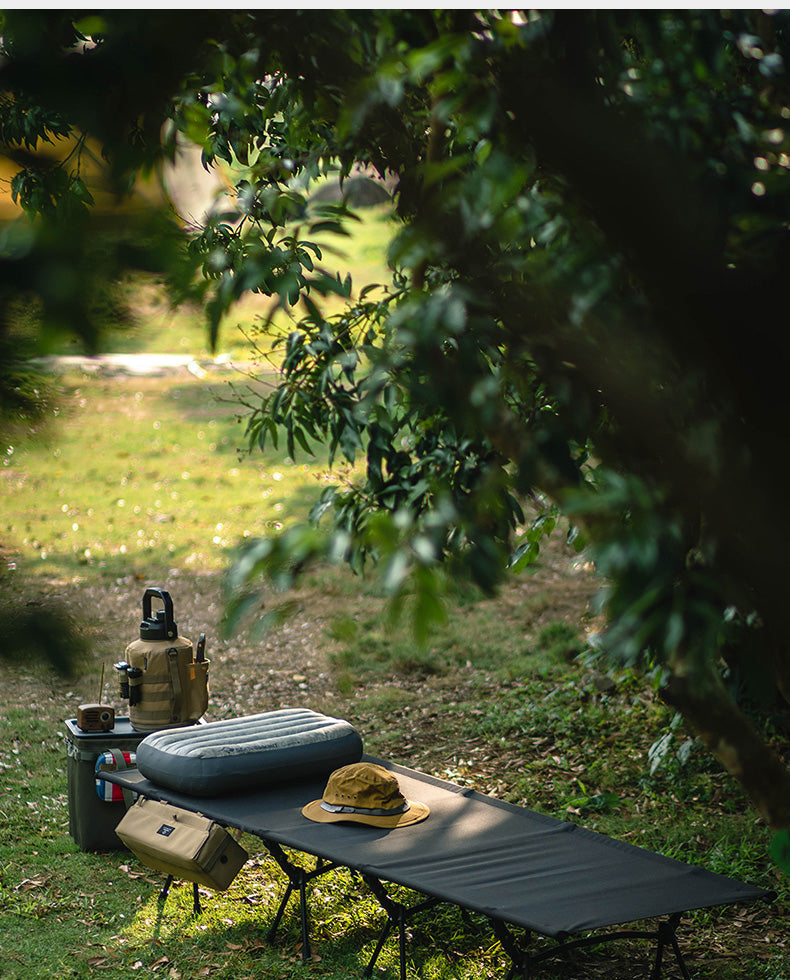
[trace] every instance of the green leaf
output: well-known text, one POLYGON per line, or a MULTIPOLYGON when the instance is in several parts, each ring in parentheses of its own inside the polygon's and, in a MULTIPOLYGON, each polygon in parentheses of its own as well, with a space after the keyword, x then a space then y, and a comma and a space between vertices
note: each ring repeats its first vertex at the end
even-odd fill
POLYGON ((251 640, 260 641, 264 639, 274 630, 281 626, 291 617, 297 613, 301 604, 295 600, 288 600, 278 604, 275 608, 256 620, 254 625, 250 632, 251 640))
POLYGON ((331 233, 337 235, 348 237, 349 233, 340 221, 333 221, 325 220, 313 223, 309 227, 309 232, 311 235, 323 233, 331 233))
POLYGON ((425 535, 418 535, 413 539, 412 544, 414 551, 421 563, 428 565, 436 561, 437 556, 435 546, 432 540, 425 535))
POLYGON ((510 557, 508 565, 514 572, 518 573, 522 571, 530 565, 534 564, 539 556, 540 550, 538 543, 528 538, 518 547, 513 552, 510 557))
POLYGON ((663 762, 669 753, 671 749, 672 742, 674 737, 672 732, 665 732, 660 738, 653 742, 648 751, 648 760, 650 764, 650 774, 653 775, 663 762))
POLYGON ((88 38, 106 33, 107 26, 105 18, 97 14, 90 14, 82 17, 74 23, 75 30, 79 32, 84 38, 88 38))
POLYGON ((254 590, 227 602, 221 625, 222 635, 227 638, 231 637, 241 629, 247 620, 261 609, 263 604, 261 591, 254 590))
POLYGON ((790 830, 786 829, 782 829, 773 835, 769 848, 769 853, 776 866, 790 876, 790 830))
POLYGON ((344 425, 340 433, 339 442, 345 456, 348 461, 353 463, 358 452, 362 450, 362 444, 359 433, 352 425, 344 425))
POLYGON ((408 554, 404 549, 399 549, 393 555, 389 561, 385 569, 382 581, 384 590, 387 594, 392 595, 399 591, 407 577, 410 563, 408 554))
POLYGON ((73 191, 80 201, 89 204, 94 204, 94 200, 87 187, 81 178, 75 177, 72 181, 71 186, 73 191))
POLYGON ((414 603, 413 624, 415 639, 418 645, 423 648, 427 646, 432 630, 446 621, 446 609, 439 596, 431 589, 421 588, 418 592, 414 603))

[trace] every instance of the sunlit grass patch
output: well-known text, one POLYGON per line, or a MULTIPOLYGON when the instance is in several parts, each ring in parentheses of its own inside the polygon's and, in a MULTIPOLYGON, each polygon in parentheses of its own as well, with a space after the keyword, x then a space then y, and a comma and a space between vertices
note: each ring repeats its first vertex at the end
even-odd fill
POLYGON ((5 540, 26 572, 42 571, 68 580, 80 577, 85 567, 97 565, 111 574, 182 566, 211 572, 225 566, 230 553, 245 536, 275 533, 290 520, 303 515, 310 502, 320 494, 326 477, 325 467, 315 459, 294 460, 270 447, 264 455, 246 453, 244 424, 227 383, 208 384, 191 378, 164 384, 161 379, 115 379, 76 381, 57 401, 58 442, 31 437, 19 441, 3 470, 5 540))

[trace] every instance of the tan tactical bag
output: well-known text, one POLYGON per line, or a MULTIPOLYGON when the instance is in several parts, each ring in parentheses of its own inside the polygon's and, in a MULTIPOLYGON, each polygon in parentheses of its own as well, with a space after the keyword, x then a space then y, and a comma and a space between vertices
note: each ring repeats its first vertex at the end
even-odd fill
POLYGON ((126 813, 116 828, 117 835, 142 863, 177 879, 195 882, 219 890, 226 890, 248 858, 248 854, 231 836, 225 828, 200 814, 173 805, 141 797, 126 813))

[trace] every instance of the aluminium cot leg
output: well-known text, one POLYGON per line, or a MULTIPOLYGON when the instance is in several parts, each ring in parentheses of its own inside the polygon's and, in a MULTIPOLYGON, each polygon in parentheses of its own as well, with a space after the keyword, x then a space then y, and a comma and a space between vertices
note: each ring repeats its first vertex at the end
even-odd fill
POLYGON ((307 875, 303 870, 299 876, 300 912, 300 917, 302 937, 302 959, 305 963, 310 957, 309 930, 307 911, 307 902, 306 891, 307 875))
POLYGON ((380 881, 374 877, 363 874, 363 878, 386 913, 387 918, 372 958, 363 972, 363 977, 370 977, 376 962, 391 931, 393 925, 397 925, 399 937, 399 968, 400 980, 406 980, 406 947, 405 928, 406 910, 404 906, 390 898, 380 881))
POLYGON ((283 914, 294 888, 293 882, 289 879, 286 888, 285 892, 277 911, 272 925, 267 935, 267 940, 272 943, 280 923, 283 914))
POLYGON ((691 980, 676 937, 676 930, 682 916, 678 912, 664 922, 660 922, 656 931, 644 931, 624 930, 596 935, 574 940, 563 939, 553 946, 531 953, 521 947, 505 923, 489 917, 495 934, 503 950, 511 960, 512 965, 508 975, 508 980, 518 975, 527 980, 532 976, 534 968, 540 963, 569 951, 625 939, 643 939, 656 941, 657 947, 650 980, 661 980, 663 954, 666 947, 672 948, 684 980, 691 980))
POLYGON ((392 925, 392 920, 388 917, 380 934, 375 950, 371 959, 363 972, 363 977, 368 978, 372 976, 373 969, 380 953, 391 931, 392 925))
POLYGON ((308 919, 306 886, 307 882, 340 866, 317 857, 315 868, 310 871, 293 864, 280 846, 276 842, 265 840, 263 842, 276 862, 287 876, 288 880, 285 893, 276 913, 273 923, 267 935, 267 940, 272 943, 288 902, 293 892, 298 888, 300 899, 300 917, 302 937, 302 949, 301 956, 304 963, 310 959, 309 923, 308 919))
POLYGON ((393 925, 398 926, 399 940, 399 970, 400 980, 406 980, 406 923, 409 918, 421 911, 434 906, 441 900, 437 898, 428 898, 409 908, 391 898, 380 880, 371 875, 362 873, 362 877, 365 882, 386 913, 387 918, 373 955, 363 973, 363 977, 370 977, 379 955, 391 931, 393 925))
POLYGON ((681 914, 677 913, 668 920, 659 924, 657 935, 658 942, 651 980, 660 980, 663 953, 665 946, 671 946, 675 955, 678 965, 684 980, 691 980, 676 937, 676 930, 681 918, 681 914))
MULTIPOLYGON (((197 883, 193 881, 193 914, 200 915, 202 911, 199 895, 199 887, 197 883)), ((167 898, 173 881, 173 875, 167 875, 165 882, 161 890, 159 896, 160 901, 164 902, 167 898)))
POLYGON ((302 947, 301 954, 303 962, 309 961, 310 955, 309 926, 307 914, 306 889, 306 873, 302 869, 288 863, 289 867, 288 873, 288 881, 285 892, 277 911, 272 925, 267 935, 267 940, 272 943, 287 905, 294 890, 298 887, 300 899, 300 919, 302 938, 302 947))
POLYGON ((160 892, 159 898, 163 901, 168 897, 170 888, 172 884, 173 879, 173 875, 167 875, 165 882, 160 892))
POLYGON ((512 980, 516 975, 520 975, 524 980, 528 980, 532 973, 532 958, 529 953, 520 946, 503 921, 488 917, 494 932, 503 950, 511 961, 511 967, 507 976, 507 980, 512 980))

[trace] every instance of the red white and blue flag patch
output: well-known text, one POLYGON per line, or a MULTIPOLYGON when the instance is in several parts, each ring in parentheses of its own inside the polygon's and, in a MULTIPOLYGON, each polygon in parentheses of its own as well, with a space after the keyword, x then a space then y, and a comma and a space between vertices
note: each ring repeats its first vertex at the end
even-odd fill
POLYGON ((104 771, 114 771, 136 766, 136 753, 116 749, 105 752, 98 756, 95 767, 95 781, 97 794, 102 801, 109 802, 120 802, 124 800, 124 792, 123 788, 102 778, 100 773, 104 771))

